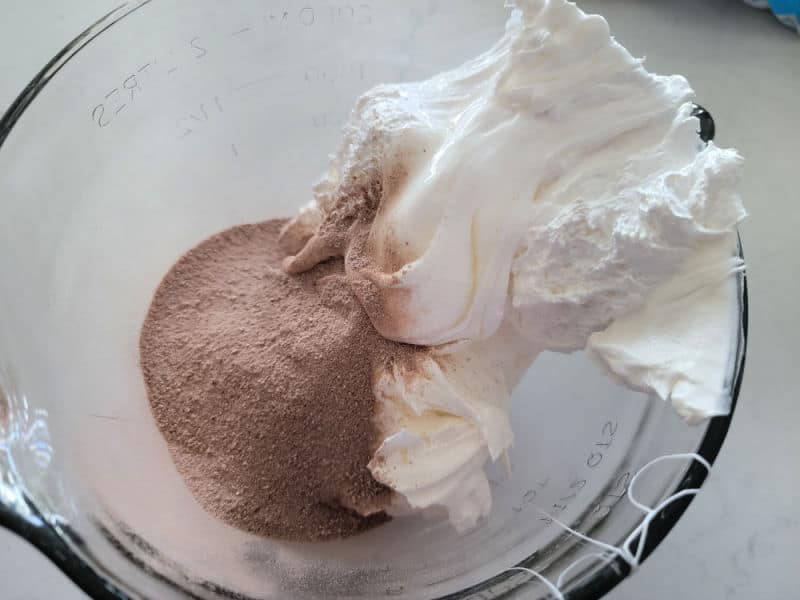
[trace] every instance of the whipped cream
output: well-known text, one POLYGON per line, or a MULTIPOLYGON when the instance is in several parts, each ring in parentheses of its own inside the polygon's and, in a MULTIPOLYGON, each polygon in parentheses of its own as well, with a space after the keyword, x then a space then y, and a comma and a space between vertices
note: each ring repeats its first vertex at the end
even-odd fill
POLYGON ((743 261, 731 253, 737 242, 733 233, 729 236, 704 244, 683 264, 678 273, 655 288, 641 309, 614 321, 607 329, 593 334, 589 339, 587 347, 589 354, 613 376, 626 386, 669 400, 680 416, 690 424, 697 424, 710 417, 729 414, 731 407, 734 353, 725 350, 733 347, 739 330, 738 306, 730 300, 735 296, 735 280, 731 276, 745 269, 743 261))
POLYGON ((344 256, 348 275, 377 330, 386 338, 432 348, 412 369, 394 365, 376 374, 374 385, 384 440, 370 466, 374 477, 398 492, 397 511, 443 508, 460 531, 474 525, 492 506, 483 464, 501 458, 514 441, 505 406, 520 376, 540 352, 589 349, 596 360, 626 384, 672 401, 687 420, 694 421, 725 411, 727 349, 708 345, 693 326, 732 327, 720 303, 720 288, 741 265, 731 262, 734 228, 745 215, 737 190, 742 160, 736 152, 700 142, 691 86, 683 77, 653 75, 610 36, 607 22, 563 0, 517 0, 502 39, 490 50, 456 69, 420 82, 376 86, 359 99, 344 130, 342 143, 314 192, 315 198, 283 232, 295 254, 285 265, 290 272, 302 271, 332 256, 344 256), (703 358, 686 358, 687 344, 703 358))
POLYGON ((400 494, 390 512, 400 514, 437 507, 445 508, 451 522, 460 532, 472 528, 481 516, 487 515, 491 507, 489 484, 483 469, 486 462, 504 457, 513 440, 507 406, 511 393, 534 358, 535 349, 511 325, 505 324, 495 335, 486 340, 441 346, 417 355, 413 365, 395 365, 378 373, 374 388, 378 410, 378 428, 387 435, 369 466, 374 477, 400 494))

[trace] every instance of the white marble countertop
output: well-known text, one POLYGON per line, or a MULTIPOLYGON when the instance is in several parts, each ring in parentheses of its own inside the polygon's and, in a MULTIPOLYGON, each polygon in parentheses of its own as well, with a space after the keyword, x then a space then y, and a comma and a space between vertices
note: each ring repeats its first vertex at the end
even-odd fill
MULTIPOLYGON (((590 11, 606 14, 618 38, 635 54, 648 57, 648 67, 656 72, 685 74, 716 119, 719 144, 737 147, 748 159, 743 193, 751 215, 742 228, 750 288, 750 338, 743 386, 736 417, 710 480, 670 535, 640 570, 608 595, 611 600, 736 599, 787 600, 800 597, 800 429, 800 397, 793 382, 799 368, 795 344, 800 337, 800 253, 798 249, 800 215, 800 37, 767 14, 733 0, 583 0, 579 3, 590 11)), ((29 3, 5 0, 0 19, 0 110, 4 110, 35 72, 83 26, 115 6, 120 0, 38 0, 29 3)), ((85 596, 30 546, 0 529, 0 597, 4 600, 84 600, 85 596)))

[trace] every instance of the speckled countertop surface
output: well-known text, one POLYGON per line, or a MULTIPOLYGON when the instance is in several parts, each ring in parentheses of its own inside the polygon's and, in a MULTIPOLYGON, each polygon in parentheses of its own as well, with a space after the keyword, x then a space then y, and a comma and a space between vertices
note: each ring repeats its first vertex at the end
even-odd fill
MULTIPOLYGON (((711 479, 671 534, 640 570, 611 593, 610 600, 733 599, 789 600, 800 596, 800 396, 795 379, 800 371, 797 346, 800 335, 800 176, 800 37, 768 15, 734 0, 581 0, 582 7, 607 16, 617 37, 636 55, 647 56, 649 69, 664 73, 683 73, 693 84, 702 103, 711 110, 718 124, 718 144, 737 147, 748 159, 743 193, 751 216, 741 229, 749 268, 751 337, 739 409, 711 479)), ((0 22, 0 110, 4 110, 32 76, 67 41, 93 19, 119 3, 112 0, 40 0, 25 2, 4 1, 0 22)), ((0 597, 4 600, 83 600, 85 596, 31 547, 0 529, 0 597)))

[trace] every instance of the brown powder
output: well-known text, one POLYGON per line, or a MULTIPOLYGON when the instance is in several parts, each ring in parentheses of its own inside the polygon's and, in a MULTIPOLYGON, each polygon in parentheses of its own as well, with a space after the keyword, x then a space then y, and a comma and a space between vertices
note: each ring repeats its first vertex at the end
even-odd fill
POLYGON ((332 257, 346 257, 355 240, 366 243, 370 226, 380 205, 383 194, 383 185, 380 177, 370 170, 360 173, 361 179, 355 176, 341 183, 336 202, 331 203, 324 212, 321 220, 312 231, 307 230, 307 224, 297 218, 287 222, 280 235, 281 246, 292 256, 283 261, 285 270, 290 273, 301 273, 332 257))
POLYGON ((320 205, 320 197, 315 198, 320 211, 317 219, 309 219, 307 213, 302 212, 284 226, 280 234, 280 245, 289 256, 282 263, 287 273, 302 273, 331 258, 343 258, 350 285, 366 312, 374 327, 390 337, 397 338, 401 336, 411 318, 406 310, 409 292, 401 288, 378 284, 373 276, 377 276, 385 282, 393 273, 412 260, 407 251, 408 243, 401 243, 391 231, 385 231, 381 249, 374 247, 371 237, 371 229, 376 216, 388 208, 407 183, 408 177, 403 161, 399 160, 393 171, 387 174, 380 167, 379 155, 368 154, 359 167, 339 180, 334 192, 320 205))
POLYGON ((376 368, 388 361, 403 360, 418 349, 387 341, 377 334, 345 279, 342 259, 329 259, 300 274, 289 275, 280 267, 286 255, 279 247, 278 236, 286 221, 277 220, 232 228, 206 240, 178 261, 160 284, 142 329, 140 344, 141 364, 153 414, 187 485, 206 510, 230 524, 252 533, 301 541, 321 540, 353 534, 384 521, 390 491, 372 478, 366 466, 380 442, 376 431, 372 378, 376 368))

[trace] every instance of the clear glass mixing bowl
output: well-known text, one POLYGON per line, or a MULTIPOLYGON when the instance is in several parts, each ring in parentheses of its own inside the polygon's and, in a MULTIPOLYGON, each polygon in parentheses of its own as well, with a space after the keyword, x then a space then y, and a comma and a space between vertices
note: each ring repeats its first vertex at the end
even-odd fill
MULTIPOLYGON (((494 513, 479 528, 459 538, 446 523, 402 518, 350 540, 313 545, 283 543, 247 535, 207 516, 184 488, 151 417, 137 363, 137 335, 154 287, 181 253, 221 228, 290 214, 309 198, 310 185, 323 170, 353 100, 374 83, 424 78, 473 56, 498 39, 507 15, 500 1, 369 0, 353 3, 282 0, 163 0, 127 3, 99 20, 61 53, 30 84, 0 123, 0 521, 29 539, 94 597, 282 599, 301 598, 536 598, 548 596, 548 588, 529 573, 506 569, 524 565, 555 581, 559 571, 592 548, 550 520, 550 516, 616 546, 643 520, 624 495, 633 473, 656 456, 695 451, 713 462, 728 428, 729 418, 717 418, 699 427, 686 427, 667 405, 616 385, 583 356, 545 355, 536 362, 515 394, 512 411, 517 440, 512 452, 513 477, 493 471, 494 513)), ((653 506, 678 490, 699 486, 706 474, 698 462, 674 461, 656 466, 637 486, 638 497, 653 506)), ((582 562, 562 584, 567 598, 599 598, 630 571, 624 561, 582 562)), ((735 401, 744 358, 746 307, 744 277, 730 288, 733 313, 730 376, 735 401)), ((689 503, 688 496, 662 510, 649 528, 644 556, 663 538, 689 503)))

